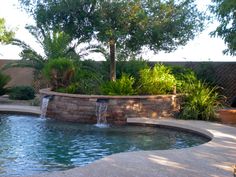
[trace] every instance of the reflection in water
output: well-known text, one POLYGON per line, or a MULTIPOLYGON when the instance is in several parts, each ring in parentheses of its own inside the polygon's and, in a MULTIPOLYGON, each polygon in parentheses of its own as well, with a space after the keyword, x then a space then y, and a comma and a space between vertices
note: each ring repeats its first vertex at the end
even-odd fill
POLYGON ((129 151, 146 150, 183 148, 201 144, 207 141, 205 138, 188 133, 173 131, 161 128, 130 126, 116 127, 112 126, 107 128, 102 129, 92 125, 60 122, 47 119, 43 119, 30 116, 17 116, 1 115, 0 118, 0 176, 13 175, 28 175, 46 172, 69 169, 77 166, 81 166, 92 162, 95 160, 114 153, 129 151))

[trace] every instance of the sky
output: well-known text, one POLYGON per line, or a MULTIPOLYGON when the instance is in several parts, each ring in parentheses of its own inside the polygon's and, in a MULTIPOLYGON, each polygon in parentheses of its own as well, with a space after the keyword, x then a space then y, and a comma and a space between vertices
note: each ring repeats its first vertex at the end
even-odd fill
MULTIPOLYGON (((229 56, 221 54, 226 47, 223 40, 219 38, 213 38, 209 36, 209 33, 217 27, 218 23, 215 19, 211 25, 210 23, 205 30, 195 37, 195 39, 188 42, 186 46, 181 46, 175 51, 170 53, 166 53, 162 52, 155 54, 149 51, 145 51, 143 54, 143 57, 151 61, 226 61, 236 61, 236 57, 229 56)), ((40 53, 42 53, 42 49, 38 46, 35 40, 28 32, 25 28, 25 24, 34 24, 34 19, 19 8, 18 0, 1 0, 0 13, 0 17, 5 18, 7 27, 17 31, 15 37, 24 41, 35 49, 40 53)), ((0 59, 20 59, 19 54, 21 52, 20 48, 15 46, 9 45, 6 46, 0 45, 0 59)), ((200 10, 206 10, 207 6, 212 0, 196 0, 197 5, 200 10)), ((93 55, 90 57, 100 60, 104 59, 99 55, 93 55)))

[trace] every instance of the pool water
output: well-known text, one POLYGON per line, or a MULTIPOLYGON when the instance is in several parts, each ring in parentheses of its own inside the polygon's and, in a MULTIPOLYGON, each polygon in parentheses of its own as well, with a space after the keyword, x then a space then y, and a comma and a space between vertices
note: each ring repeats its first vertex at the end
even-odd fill
POLYGON ((121 152, 145 150, 160 150, 186 148, 202 144, 210 140, 201 136, 186 132, 154 127, 130 126, 112 126, 108 128, 99 128, 93 125, 70 123, 62 122, 49 119, 43 119, 33 116, 9 115, 0 115, 0 176, 13 176, 39 174, 39 173, 64 170, 90 163, 105 156, 121 152))

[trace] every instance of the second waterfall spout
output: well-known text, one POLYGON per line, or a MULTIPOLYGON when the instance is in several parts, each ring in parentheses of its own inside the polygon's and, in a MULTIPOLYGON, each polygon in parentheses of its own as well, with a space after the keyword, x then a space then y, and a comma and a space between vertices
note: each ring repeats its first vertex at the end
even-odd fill
POLYGON ((104 128, 109 127, 109 124, 108 126, 106 117, 107 113, 107 110, 108 104, 107 100, 98 100, 96 103, 96 112, 97 122, 96 126, 100 128, 104 128))
POLYGON ((49 101, 54 98, 52 97, 54 96, 44 96, 42 100, 41 110, 41 114, 40 117, 42 118, 46 118, 46 115, 49 101))

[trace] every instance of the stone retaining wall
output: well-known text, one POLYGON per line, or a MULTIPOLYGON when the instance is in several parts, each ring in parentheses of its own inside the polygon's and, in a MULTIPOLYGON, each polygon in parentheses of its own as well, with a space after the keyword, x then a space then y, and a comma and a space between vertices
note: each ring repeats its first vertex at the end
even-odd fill
POLYGON ((112 96, 90 95, 62 94, 63 93, 52 92, 46 89, 40 91, 42 97, 46 95, 54 95, 53 99, 49 103, 47 113, 47 117, 67 121, 85 123, 96 123, 97 120, 96 115, 96 103, 98 99, 107 99, 108 101, 107 119, 108 123, 115 124, 125 124, 128 117, 129 118, 145 117, 156 118, 167 118, 174 117, 176 113, 178 113, 180 106, 179 104, 180 96, 174 95, 168 95, 146 96, 112 96))

